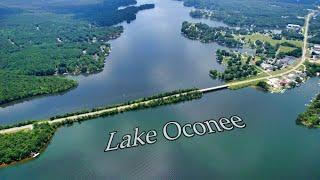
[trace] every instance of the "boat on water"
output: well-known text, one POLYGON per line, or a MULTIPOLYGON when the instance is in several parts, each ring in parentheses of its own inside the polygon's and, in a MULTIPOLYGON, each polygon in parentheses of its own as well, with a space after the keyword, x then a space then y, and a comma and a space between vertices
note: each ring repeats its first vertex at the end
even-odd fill
POLYGON ((34 159, 36 157, 39 156, 40 153, 33 153, 32 151, 31 155, 34 159))

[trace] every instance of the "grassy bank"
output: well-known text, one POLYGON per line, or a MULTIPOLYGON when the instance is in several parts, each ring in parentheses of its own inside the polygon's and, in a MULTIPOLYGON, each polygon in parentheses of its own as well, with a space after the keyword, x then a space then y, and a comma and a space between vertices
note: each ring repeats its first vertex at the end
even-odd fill
POLYGON ((54 117, 44 121, 31 121, 24 123, 20 123, 16 125, 2 127, 1 129, 13 128, 33 124, 33 130, 26 130, 5 134, 0 134, 0 167, 4 167, 8 165, 23 161, 27 159, 32 159, 32 153, 37 153, 45 149, 57 128, 64 125, 70 125, 74 123, 99 117, 103 117, 110 116, 125 112, 172 104, 198 99, 202 97, 202 93, 197 89, 188 89, 184 90, 179 90, 148 97, 116 105, 97 108, 87 111, 81 111, 54 117))
POLYGON ((176 90, 174 91, 162 93, 148 97, 142 98, 136 100, 130 101, 123 103, 119 104, 109 105, 107 106, 94 108, 90 110, 85 110, 69 113, 52 117, 49 119, 51 120, 68 117, 83 114, 88 113, 109 109, 115 108, 127 105, 130 105, 156 99, 170 96, 178 94, 180 94, 194 91, 198 90, 195 88, 190 89, 176 90))
POLYGON ((78 122, 99 117, 103 117, 110 116, 125 112, 149 108, 166 105, 179 103, 192 100, 201 98, 203 93, 195 89, 190 91, 176 94, 168 95, 167 96, 163 94, 159 96, 155 96, 121 104, 107 107, 105 108, 98 108, 99 110, 95 109, 85 113, 81 112, 72 113, 72 115, 67 114, 62 116, 62 118, 51 118, 53 122, 59 125, 71 124, 75 122, 78 122))

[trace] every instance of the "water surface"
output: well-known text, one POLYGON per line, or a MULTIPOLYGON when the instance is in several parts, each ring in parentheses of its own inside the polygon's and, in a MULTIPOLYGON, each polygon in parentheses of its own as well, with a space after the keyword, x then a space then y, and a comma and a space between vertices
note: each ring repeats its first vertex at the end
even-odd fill
MULTIPOLYGON (((12 124, 23 121, 33 119, 44 119, 59 114, 103 105, 116 103, 151 95, 180 88, 201 87, 208 87, 221 82, 211 80, 208 75, 209 70, 214 66, 218 66, 215 60, 215 50, 220 47, 215 44, 202 44, 196 41, 191 41, 187 39, 180 34, 181 23, 186 20, 195 21, 200 21, 191 19, 188 15, 190 8, 184 8, 181 2, 170 1, 168 0, 163 1, 143 0, 143 2, 139 1, 139 4, 148 3, 156 3, 156 9, 142 11, 137 14, 137 20, 129 24, 123 23, 125 30, 121 37, 115 40, 111 41, 112 51, 110 55, 107 59, 104 71, 100 73, 86 77, 83 76, 73 77, 79 81, 79 87, 62 95, 52 96, 47 96, 26 101, 3 108, 0 108, 0 124, 12 124)), ((225 24, 207 20, 202 20, 213 26, 220 26, 225 24)))
MULTIPOLYGON (((289 179, 307 179, 320 177, 319 164, 320 135, 319 130, 310 130, 296 125, 295 120, 298 114, 305 109, 305 105, 319 90, 318 79, 311 79, 306 84, 282 94, 274 94, 264 93, 251 88, 247 88, 235 91, 226 90, 204 95, 202 99, 185 103, 127 113, 107 118, 99 118, 69 127, 60 128, 45 152, 35 160, 0 170, 0 179, 190 179, 219 179, 223 178, 240 179, 289 179), (246 129, 237 129, 233 131, 191 138, 182 138, 174 142, 168 142, 159 136, 157 144, 107 153, 103 152, 108 140, 108 133, 117 130, 120 135, 133 132, 133 128, 138 127, 144 131, 155 129, 160 132, 163 125, 169 121, 177 121, 183 124, 224 116, 228 117, 236 114, 243 118, 247 125, 246 129)), ((125 32, 120 38, 112 42, 112 53, 107 59, 105 70, 101 73, 87 77, 77 77, 80 84, 78 88, 60 96, 45 97, 13 105, 0 110, 1 124, 8 124, 28 119, 46 118, 52 115, 88 107, 114 103, 180 88, 207 87, 222 83, 209 78, 208 72, 212 67, 221 68, 215 61, 215 51, 221 47, 215 44, 204 44, 184 38, 180 33, 181 23, 186 20, 193 21, 188 15, 190 9, 183 7, 181 2, 166 0, 146 0, 147 4, 154 1, 156 9, 139 12, 135 21, 125 26, 125 32)), ((203 20, 213 26, 223 25, 222 23, 203 20)))

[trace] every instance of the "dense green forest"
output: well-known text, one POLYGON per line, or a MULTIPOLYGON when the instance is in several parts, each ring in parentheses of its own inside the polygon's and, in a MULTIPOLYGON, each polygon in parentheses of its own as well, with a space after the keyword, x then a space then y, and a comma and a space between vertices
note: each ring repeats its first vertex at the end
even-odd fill
POLYGON ((302 41, 304 38, 303 34, 293 30, 283 30, 281 33, 281 37, 282 37, 288 40, 298 40, 302 41))
POLYGON ((64 5, 72 5, 91 4, 95 4, 103 2, 105 0, 1 0, 1 2, 2 4, 10 7, 27 8, 39 8, 57 4, 64 5))
POLYGON ((128 22, 128 23, 136 19, 137 12, 142 10, 154 8, 154 4, 145 4, 138 6, 134 6, 138 2, 135 0, 107 0, 102 3, 85 5, 55 6, 48 7, 50 8, 48 9, 54 11, 52 12, 69 14, 71 13, 75 15, 75 17, 93 22, 99 25, 107 26, 114 25, 120 23, 124 21, 128 22), (129 6, 124 8, 119 9, 119 7, 123 7, 125 6, 129 6))
POLYGON ((270 88, 270 86, 267 82, 263 81, 259 81, 261 82, 258 82, 256 86, 266 92, 268 92, 270 88))
POLYGON ((183 22, 182 26, 181 31, 187 38, 195 40, 199 40, 204 43, 216 42, 217 43, 224 46, 232 48, 237 48, 242 47, 243 44, 239 41, 235 39, 233 34, 234 34, 236 30, 233 30, 229 28, 223 27, 211 27, 206 24, 202 23, 197 23, 183 22))
POLYGON ((110 52, 110 45, 106 42, 117 37, 122 33, 123 29, 121 26, 101 27, 97 27, 85 22, 77 21, 68 16, 62 16, 49 13, 24 13, 17 15, 13 15, 1 22, 2 28, 0 31, 0 68, 2 69, 18 71, 24 74, 41 76, 68 73, 76 74, 83 73, 94 73, 103 69, 105 57, 110 52))
POLYGON ((320 112, 320 94, 318 94, 315 99, 314 98, 309 106, 308 106, 306 111, 300 114, 299 115, 297 119, 297 123, 300 124, 301 124, 310 128, 320 127, 320 120, 319 116, 320 112))
POLYGON ((59 77, 45 77, 21 75, 13 73, 9 71, 0 71, 0 104, 2 104, 21 99, 33 96, 45 94, 49 94, 61 92, 77 86, 77 82, 73 80, 68 79, 59 77))
POLYGON ((123 31, 123 27, 114 25, 124 21, 130 22, 135 19, 135 16, 138 11, 145 9, 153 8, 154 4, 147 4, 139 6, 131 6, 137 4, 136 0, 115 0, 99 1, 95 3, 88 1, 77 2, 67 1, 62 2, 54 0, 42 1, 25 0, 20 2, 21 1, 4 1, 0 7, 0 74, 1 84, 6 86, 0 87, 0 104, 9 102, 20 99, 37 95, 61 92, 76 86, 76 82, 70 80, 57 77, 48 77, 55 75, 63 75, 70 74, 74 75, 95 73, 103 70, 106 56, 109 55, 111 48, 108 41, 119 37, 123 31), (11 7, 12 6, 18 8, 10 8, 5 6, 6 4, 11 7), (129 6, 129 7, 118 9, 123 6, 129 6), (33 3, 32 7, 27 4, 33 3))
POLYGON ((226 65, 226 69, 222 72, 218 72, 217 70, 211 70, 209 75, 213 78, 219 78, 225 81, 230 81, 248 77, 257 75, 258 72, 254 66, 250 64, 252 58, 251 56, 245 57, 240 53, 232 52, 230 52, 223 50, 218 49, 216 53, 217 55, 217 61, 226 65))
POLYGON ((318 75, 316 74, 320 72, 320 64, 315 63, 305 62, 307 75, 312 77, 318 75))
POLYGON ((57 127, 47 124, 35 124, 33 130, 27 131, 21 131, 16 133, 0 135, 0 165, 8 164, 25 159, 31 157, 31 153, 37 153, 45 147, 50 140, 54 133, 57 127))
POLYGON ((309 40, 310 43, 319 44, 320 44, 320 21, 319 12, 318 15, 314 18, 311 20, 310 25, 310 32, 312 36, 309 40))
POLYGON ((48 94, 60 92, 67 90, 76 86, 76 82, 71 80, 54 77, 47 77, 58 74, 67 74, 94 73, 102 70, 104 66, 105 57, 110 53, 110 45, 106 42, 117 37, 122 33, 123 29, 121 26, 97 27, 86 22, 76 21, 69 16, 64 16, 48 13, 18 13, 7 17, 1 20, 0 41, 0 65, 1 71, 0 76, 2 87, 0 90, 0 104, 6 103, 11 101, 42 94, 48 94))
POLYGON ((34 128, 31 130, 22 131, 14 133, 6 134, 0 134, 0 165, 6 165, 11 163, 20 161, 24 159, 32 157, 32 153, 37 153, 44 149, 49 142, 54 133, 58 127, 65 125, 70 125, 75 122, 79 122, 90 119, 98 117, 115 115, 123 112, 149 108, 171 104, 179 103, 191 100, 198 99, 202 97, 202 92, 194 88, 192 89, 178 90, 170 92, 164 93, 132 101, 128 101, 127 103, 113 105, 105 107, 97 108, 93 109, 89 111, 83 111, 72 113, 54 117, 49 120, 64 117, 68 117, 73 115, 77 115, 89 112, 93 112, 104 109, 105 111, 103 113, 85 116, 80 117, 76 119, 63 121, 51 124, 44 121, 38 124, 33 121, 31 121, 10 126, 0 127, 0 129, 14 127, 18 127, 29 124, 33 124, 34 128))
MULTIPOLYGON (((248 27, 252 28, 261 29, 272 29, 279 28, 284 29, 288 23, 303 25, 305 20, 297 16, 305 16, 309 7, 311 10, 318 1, 316 0, 301 1, 289 0, 240 0, 180 0, 183 1, 185 6, 194 7, 200 9, 205 9, 209 10, 214 14, 211 17, 211 19, 222 21, 232 26, 248 27)), ((194 17, 199 17, 199 14, 190 14, 194 17)))

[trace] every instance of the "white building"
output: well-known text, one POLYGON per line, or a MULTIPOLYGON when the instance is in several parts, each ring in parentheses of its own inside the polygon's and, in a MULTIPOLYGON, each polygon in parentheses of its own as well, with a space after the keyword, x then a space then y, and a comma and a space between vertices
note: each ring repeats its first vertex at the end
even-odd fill
POLYGON ((267 83, 272 87, 277 89, 281 87, 280 83, 280 79, 276 78, 272 78, 268 80, 267 83))
POLYGON ((318 44, 314 45, 313 52, 318 55, 320 55, 320 45, 316 45, 318 44))
POLYGON ((265 70, 272 71, 273 70, 273 66, 269 64, 265 63, 263 63, 260 65, 262 69, 263 68, 265 70))
POLYGON ((301 26, 296 24, 288 24, 287 27, 287 29, 291 30, 300 31, 301 30, 301 26))

